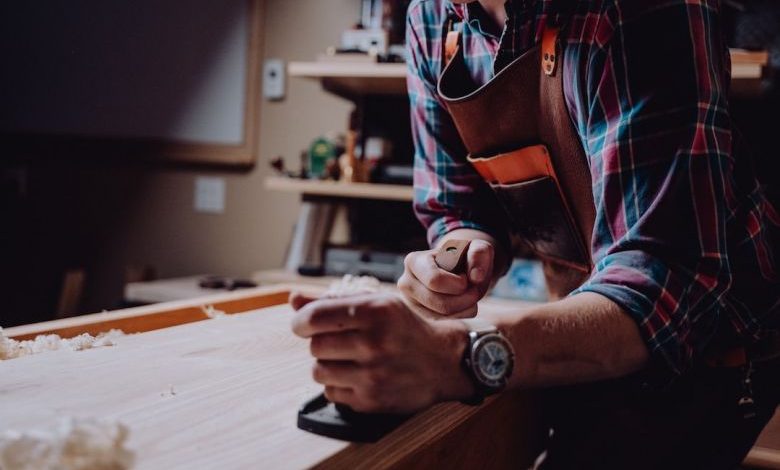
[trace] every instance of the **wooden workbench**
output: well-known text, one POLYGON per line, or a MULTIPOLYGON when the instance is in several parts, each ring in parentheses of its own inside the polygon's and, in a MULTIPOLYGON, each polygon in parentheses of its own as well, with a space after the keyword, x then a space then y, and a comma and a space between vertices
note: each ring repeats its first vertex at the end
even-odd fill
MULTIPOLYGON (((129 447, 136 453, 136 468, 421 468, 444 467, 524 468, 531 460, 534 446, 533 429, 535 407, 529 395, 512 393, 499 396, 478 408, 452 403, 438 405, 417 415, 376 444, 351 444, 310 434, 296 428, 296 412, 301 404, 322 390, 310 377, 311 363, 307 343, 290 333, 291 308, 285 303, 289 288, 282 286, 247 290, 190 301, 174 302, 8 329, 6 334, 23 339, 45 332, 55 332, 67 336, 86 331, 94 333, 117 327, 136 334, 118 338, 112 347, 81 351, 57 351, 0 362, 0 433, 8 428, 21 431, 53 428, 62 417, 94 417, 115 419, 130 427, 129 447), (208 320, 201 308, 209 305, 232 314, 208 320)), ((497 304, 483 308, 508 308, 497 304)))
MULTIPOLYGON (((417 415, 376 444, 351 444, 310 434, 296 428, 295 421, 298 407, 322 389, 310 379, 311 360, 306 342, 290 334, 291 308, 285 303, 291 287, 282 285, 215 295, 190 301, 179 301, 12 328, 5 333, 20 340, 44 333, 57 333, 66 338, 83 332, 98 333, 115 327, 134 334, 117 339, 115 346, 83 351, 58 351, 0 362, 0 431, 50 429, 63 417, 92 417, 116 419, 130 428, 129 446, 136 454, 136 468, 475 468, 525 468, 531 461, 538 444, 534 423, 539 419, 532 394, 505 393, 476 408, 454 403, 440 404, 417 415), (208 306, 232 315, 209 319, 203 310, 208 306)), ((780 468, 780 420, 776 416, 745 462, 759 468, 780 468)), ((481 310, 504 311, 517 308, 514 302, 491 301, 481 304, 481 310)))

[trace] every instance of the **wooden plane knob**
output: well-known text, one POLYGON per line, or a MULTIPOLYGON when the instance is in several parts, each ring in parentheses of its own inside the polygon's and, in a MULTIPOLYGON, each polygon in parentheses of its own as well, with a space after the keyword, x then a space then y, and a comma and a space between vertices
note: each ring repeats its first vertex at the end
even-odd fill
POLYGON ((467 255, 471 240, 462 240, 452 239, 445 242, 438 250, 434 257, 436 264, 443 270, 459 275, 464 274, 467 268, 467 255))

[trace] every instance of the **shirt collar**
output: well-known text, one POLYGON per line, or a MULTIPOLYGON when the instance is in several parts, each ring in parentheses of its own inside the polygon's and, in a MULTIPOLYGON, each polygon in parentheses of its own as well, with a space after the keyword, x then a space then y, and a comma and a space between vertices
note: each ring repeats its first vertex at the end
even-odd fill
MULTIPOLYGON (((466 4, 464 21, 468 22, 471 26, 481 33, 492 37, 497 38, 501 35, 504 25, 496 25, 493 21, 487 14, 481 5, 478 1, 474 1, 466 4)), ((508 9, 511 0, 509 0, 506 5, 508 9)))
MULTIPOLYGON (((505 25, 495 25, 493 21, 488 16, 479 2, 475 0, 466 4, 456 4, 450 3, 451 13, 457 18, 467 23, 481 33, 496 38, 500 37, 505 25)), ((550 0, 506 0, 505 7, 509 16, 516 12, 531 8, 539 1, 547 4, 550 0)))

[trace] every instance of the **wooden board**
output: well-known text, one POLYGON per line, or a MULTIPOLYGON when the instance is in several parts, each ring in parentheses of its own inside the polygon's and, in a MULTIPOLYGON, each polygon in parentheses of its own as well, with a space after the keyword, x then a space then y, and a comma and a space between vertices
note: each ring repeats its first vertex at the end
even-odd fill
POLYGON ((356 183, 298 179, 283 177, 268 177, 265 181, 265 188, 272 190, 294 192, 309 195, 339 198, 368 199, 402 201, 413 201, 413 189, 411 185, 404 185, 369 183, 356 183))
MULTIPOLYGON (((506 393, 478 408, 451 403, 439 405, 421 413, 377 444, 350 444, 305 433, 294 426, 297 407, 321 390, 308 375, 312 363, 306 343, 290 334, 291 309, 284 303, 290 289, 302 287, 284 285, 216 295, 197 299, 98 314, 8 329, 7 333, 20 339, 47 331, 68 335, 86 331, 99 332, 119 324, 142 333, 119 338, 116 346, 78 352, 60 351, 0 362, 0 399, 15 406, 0 406, 0 431, 52 428, 62 416, 116 418, 131 427, 130 445, 138 456, 137 468, 258 468, 471 468, 522 468, 531 461, 540 439, 534 432, 538 409, 531 393, 506 393), (201 307, 208 305, 235 314, 208 321, 201 307)), ((780 417, 775 417, 744 463, 757 468, 780 468, 780 417)), ((492 300, 481 303, 482 311, 505 312, 519 308, 520 302, 492 300)), ((315 291, 319 288, 309 286, 303 289, 315 291)))
POLYGON ((65 319, 20 326, 5 330, 5 334, 17 340, 31 339, 40 334, 57 334, 64 337, 70 337, 83 333, 97 334, 112 329, 120 329, 127 333, 138 333, 209 319, 205 309, 212 308, 228 314, 243 312, 267 306, 278 305, 286 302, 290 292, 295 286, 281 285, 273 287, 264 287, 211 295, 193 299, 139 307, 110 312, 104 312, 65 319))
POLYGON ((291 77, 302 77, 321 80, 324 88, 330 92, 348 99, 355 99, 367 95, 403 95, 407 94, 406 83, 406 78, 407 65, 402 63, 361 63, 339 62, 291 62, 287 68, 291 77))
MULTIPOLYGON (((420 414, 377 444, 354 445, 299 431, 295 424, 297 408, 322 389, 310 379, 311 360, 307 343, 290 333, 291 309, 285 304, 123 337, 112 347, 82 351, 58 351, 0 362, 0 397, 14 406, 0 406, 0 432, 10 428, 21 431, 54 427, 63 416, 114 418, 130 426, 130 446, 137 454, 137 468, 356 468, 422 468, 444 463, 477 465, 485 459, 487 469, 528 465, 536 443, 531 432, 535 407, 524 394, 505 394, 477 408, 451 403, 439 405, 420 414), (507 437, 502 447, 494 443, 495 429, 507 437)), ((148 307, 129 311, 149 316, 148 307)), ((157 309, 174 311, 178 309, 157 305, 157 309)))
MULTIPOLYGON (((328 91, 342 97, 354 100, 366 95, 403 95, 407 93, 406 82, 407 64, 366 63, 334 62, 291 62, 288 67, 288 74, 293 77, 301 77, 320 80, 324 88, 328 91)), ((768 53, 764 51, 748 51, 740 49, 731 49, 732 75, 732 80, 739 82, 746 80, 759 80, 762 76, 762 67, 768 63, 768 53)))

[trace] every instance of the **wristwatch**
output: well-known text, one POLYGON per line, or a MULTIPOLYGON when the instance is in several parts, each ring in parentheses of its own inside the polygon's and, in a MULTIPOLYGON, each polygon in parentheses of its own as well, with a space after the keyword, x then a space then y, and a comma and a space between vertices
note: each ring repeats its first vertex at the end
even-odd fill
POLYGON ((469 343, 464 353, 462 365, 474 384, 475 394, 462 402, 471 405, 480 405, 485 397, 500 392, 506 386, 514 365, 514 353, 511 343, 498 330, 495 326, 484 320, 475 318, 462 320, 469 329, 469 343))

